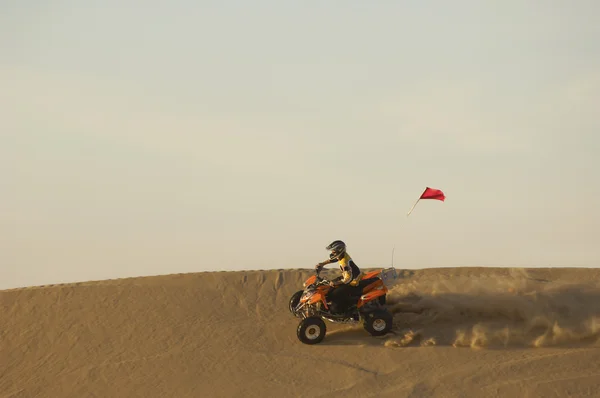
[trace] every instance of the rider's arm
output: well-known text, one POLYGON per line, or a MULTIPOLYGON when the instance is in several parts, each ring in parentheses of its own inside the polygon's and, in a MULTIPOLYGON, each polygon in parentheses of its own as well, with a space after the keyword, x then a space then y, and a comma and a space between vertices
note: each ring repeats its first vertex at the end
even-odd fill
POLYGON ((323 262, 320 262, 318 265, 322 267, 323 266, 337 262, 338 261, 334 258, 330 258, 330 259, 323 262))
POLYGON ((343 275, 333 280, 334 285, 341 285, 346 284, 350 282, 352 278, 352 272, 349 265, 346 265, 343 269, 342 274, 343 275))
POLYGON ((346 256, 339 262, 341 263, 342 275, 338 280, 332 282, 335 286, 339 285, 348 284, 352 279, 352 270, 350 266, 348 257, 346 256))

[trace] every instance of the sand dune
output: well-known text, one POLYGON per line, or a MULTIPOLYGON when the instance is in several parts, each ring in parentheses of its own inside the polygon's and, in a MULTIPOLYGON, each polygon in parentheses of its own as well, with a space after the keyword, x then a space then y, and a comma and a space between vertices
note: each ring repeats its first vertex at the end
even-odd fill
POLYGON ((296 340, 297 319, 288 314, 287 306, 290 295, 301 287, 310 270, 293 270, 203 273, 124 279, 0 291, 0 397, 209 397, 290 396, 315 397, 336 395, 368 397, 527 397, 600 396, 600 269, 531 269, 445 268, 404 271, 391 291, 388 304, 394 313, 394 332, 382 337, 371 337, 362 328, 328 324, 328 333, 323 343, 309 347, 296 340))

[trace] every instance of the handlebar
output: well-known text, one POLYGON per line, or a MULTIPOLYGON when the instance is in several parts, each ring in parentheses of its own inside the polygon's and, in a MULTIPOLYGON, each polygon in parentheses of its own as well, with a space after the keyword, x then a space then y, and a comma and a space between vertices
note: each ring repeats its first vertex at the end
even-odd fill
POLYGON ((318 267, 320 268, 316 268, 315 271, 317 282, 319 284, 329 284, 330 282, 329 280, 320 276, 320 273, 323 269, 323 267, 318 267))

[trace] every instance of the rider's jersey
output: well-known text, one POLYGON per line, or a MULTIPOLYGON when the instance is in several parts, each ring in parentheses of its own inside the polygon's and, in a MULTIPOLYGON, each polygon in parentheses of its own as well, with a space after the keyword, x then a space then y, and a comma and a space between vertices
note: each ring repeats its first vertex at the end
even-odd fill
POLYGON ((342 273, 342 277, 341 281, 345 284, 349 284, 357 280, 361 272, 358 266, 354 262, 347 252, 344 257, 338 260, 339 267, 342 273))

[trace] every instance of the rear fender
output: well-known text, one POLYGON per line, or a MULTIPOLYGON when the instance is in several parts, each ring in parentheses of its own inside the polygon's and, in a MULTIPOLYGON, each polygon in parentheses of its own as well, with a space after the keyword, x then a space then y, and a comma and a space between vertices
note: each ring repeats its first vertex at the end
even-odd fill
POLYGON ((382 287, 374 289, 367 293, 362 295, 359 300, 356 307, 360 308, 369 302, 378 299, 378 298, 387 294, 387 290, 384 285, 382 287))
POLYGON ((382 280, 379 279, 374 282, 366 286, 362 291, 363 294, 365 294, 377 288, 382 287, 386 288, 385 287, 382 280))
POLYGON ((375 277, 379 277, 380 273, 381 275, 382 270, 374 270, 376 271, 372 271, 365 274, 364 275, 361 279, 367 279, 375 277))

